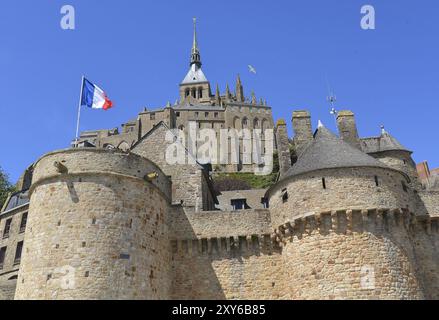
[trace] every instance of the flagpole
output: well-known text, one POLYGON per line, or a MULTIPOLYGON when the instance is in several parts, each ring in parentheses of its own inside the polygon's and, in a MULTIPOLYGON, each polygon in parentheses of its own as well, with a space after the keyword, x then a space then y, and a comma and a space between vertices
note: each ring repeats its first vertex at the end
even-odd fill
POLYGON ((81 106, 83 91, 85 77, 83 76, 82 75, 81 87, 79 100, 78 111, 77 121, 76 134, 75 147, 78 147, 79 135, 80 120, 81 112, 81 106))

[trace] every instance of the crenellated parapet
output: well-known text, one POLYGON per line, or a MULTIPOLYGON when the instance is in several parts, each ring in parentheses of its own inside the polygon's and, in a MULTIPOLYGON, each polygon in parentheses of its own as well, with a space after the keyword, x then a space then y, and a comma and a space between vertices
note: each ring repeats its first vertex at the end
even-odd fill
POLYGON ((439 238, 439 219, 423 215, 417 215, 405 208, 369 208, 361 210, 344 209, 300 214, 276 227, 271 237, 282 249, 283 259, 290 283, 289 292, 291 299, 436 299, 439 286, 439 279, 436 273, 438 258, 437 246, 439 238))
POLYGON ((316 213, 312 212, 298 215, 276 228, 271 236, 277 242, 282 246, 288 241, 293 241, 301 238, 305 235, 310 235, 314 232, 318 232, 321 234, 328 234, 332 232, 348 235, 355 233, 360 233, 369 232, 378 235, 390 234, 394 231, 398 231, 402 228, 410 232, 422 231, 429 235, 439 233, 439 217, 431 217, 428 215, 417 215, 404 208, 387 209, 379 208, 370 208, 372 209, 354 210, 349 209, 328 211, 316 213))
POLYGON ((187 256, 187 257, 204 256, 209 256, 211 257, 229 255, 253 255, 259 252, 271 253, 275 252, 279 253, 280 249, 279 244, 274 240, 270 234, 255 234, 251 235, 245 235, 225 237, 217 237, 193 239, 187 239, 171 240, 171 250, 174 255, 187 256))

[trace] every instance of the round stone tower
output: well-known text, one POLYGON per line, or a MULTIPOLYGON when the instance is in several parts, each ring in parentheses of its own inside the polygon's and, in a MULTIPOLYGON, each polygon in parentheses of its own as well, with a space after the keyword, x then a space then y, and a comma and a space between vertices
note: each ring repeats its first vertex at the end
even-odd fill
POLYGON ((403 172, 410 178, 409 185, 416 189, 421 187, 419 180, 416 165, 411 156, 412 152, 406 148, 395 138, 382 127, 381 134, 378 138, 364 139, 362 141, 362 148, 367 151, 368 154, 390 167, 403 172))
POLYGON ((406 174, 389 167, 346 143, 321 126, 317 131, 312 142, 302 153, 297 162, 287 173, 284 178, 271 188, 268 193, 272 215, 272 221, 275 232, 273 236, 282 245, 290 299, 412 299, 423 298, 422 286, 416 271, 414 250, 407 231, 413 218, 412 212, 414 208, 408 197, 404 186, 409 180, 406 174))
POLYGON ((166 217, 169 200, 166 195, 170 195, 170 182, 155 164, 142 157, 117 151, 94 149, 71 149, 49 153, 38 160, 34 167, 33 182, 30 191, 30 205, 27 231, 25 236, 23 254, 15 298, 21 299, 167 299, 169 285, 168 272, 170 257, 167 236, 166 217))

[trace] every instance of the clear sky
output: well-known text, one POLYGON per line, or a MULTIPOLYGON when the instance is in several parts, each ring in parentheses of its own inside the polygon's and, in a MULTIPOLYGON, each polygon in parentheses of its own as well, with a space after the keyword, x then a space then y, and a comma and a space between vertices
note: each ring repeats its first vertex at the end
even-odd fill
POLYGON ((192 41, 192 17, 198 17, 198 34, 204 72, 214 87, 218 83, 223 91, 227 82, 234 88, 236 75, 240 72, 247 95, 253 88, 258 97, 264 97, 272 107, 275 120, 283 116, 290 125, 291 114, 294 109, 310 109, 314 127, 320 118, 331 130, 335 127, 327 102, 327 77, 338 98, 337 108, 354 110, 361 136, 379 135, 381 123, 408 148, 414 151, 415 161, 428 160, 431 168, 439 166, 438 137, 439 111, 438 104, 439 82, 439 23, 438 18, 439 4, 437 0, 410 1, 406 0, 339 0, 268 1, 262 0, 219 1, 63 0, 1 0, 0 5, 0 142, 0 163, 14 182, 26 167, 46 152, 67 147, 74 136, 81 75, 85 75, 104 89, 117 106, 109 111, 83 110, 81 130, 114 128, 135 117, 143 107, 162 107, 169 101, 174 102, 178 96, 178 86, 188 70, 190 49, 192 41), (363 30, 360 26, 362 5, 372 4, 376 11, 376 30, 363 30), (76 30, 62 30, 60 8, 69 3, 76 9, 76 30), (249 63, 257 69, 256 76, 248 71, 249 63))

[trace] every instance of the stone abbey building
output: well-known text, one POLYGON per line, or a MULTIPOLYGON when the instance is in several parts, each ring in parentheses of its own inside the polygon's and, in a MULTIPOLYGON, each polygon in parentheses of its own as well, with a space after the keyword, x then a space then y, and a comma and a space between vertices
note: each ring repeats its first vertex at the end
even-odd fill
MULTIPOLYGON (((337 115, 338 136, 320 124, 314 131, 308 111, 293 111, 292 122, 295 134, 292 140, 298 159, 292 164, 286 122, 280 119, 274 127, 270 107, 263 101, 257 101, 255 94, 247 100, 239 77, 233 94, 227 86, 225 94, 212 94, 209 82, 202 71, 198 45, 194 36, 189 73, 180 85, 180 100, 159 110, 144 110, 136 119, 125 124, 121 132, 116 129, 84 132, 73 148, 47 153, 25 170, 18 184, 22 191, 11 195, 0 212, 0 299, 439 299, 439 188, 421 185, 410 151, 383 129, 378 137, 359 138, 353 112, 341 111, 337 115), (165 159, 165 137, 174 127, 185 131, 188 121, 196 121, 200 128, 247 128, 275 129, 275 140, 280 169, 277 182, 266 190, 242 190, 218 194, 213 187, 212 166, 199 164, 169 165, 165 159)), ((225 172, 250 171, 253 165, 221 167, 225 172)))

